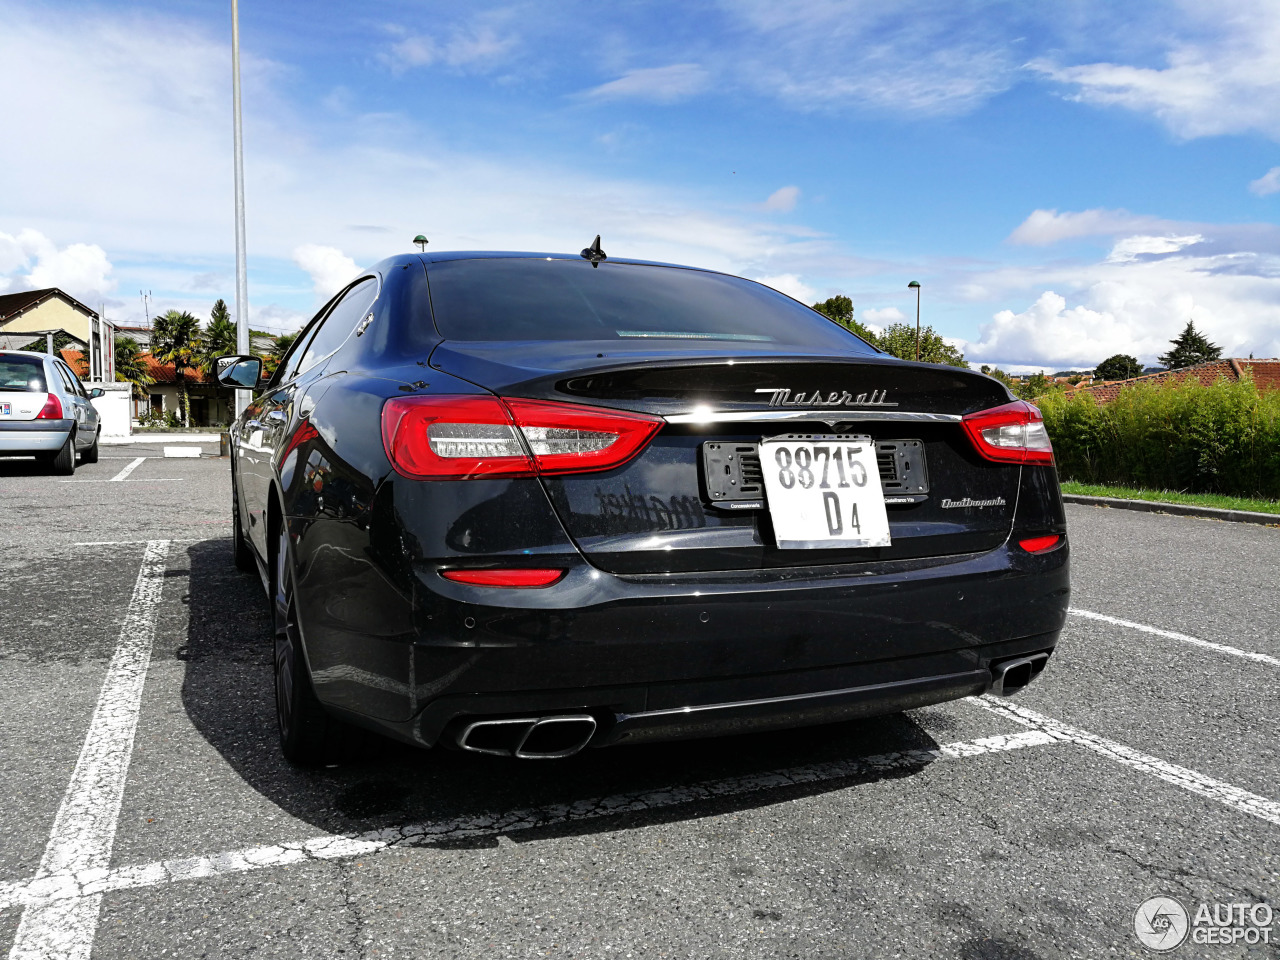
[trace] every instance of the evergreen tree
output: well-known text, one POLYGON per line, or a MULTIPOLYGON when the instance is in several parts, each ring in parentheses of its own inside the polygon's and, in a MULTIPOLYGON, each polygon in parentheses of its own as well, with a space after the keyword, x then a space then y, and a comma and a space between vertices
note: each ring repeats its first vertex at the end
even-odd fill
POLYGON ((237 346, 237 332, 235 324, 231 321, 225 302, 220 298, 215 303, 210 314, 210 320, 205 330, 198 364, 201 370, 207 374, 211 374, 215 366, 214 362, 217 357, 235 354, 237 346))
POLYGON ((1172 349, 1158 358, 1160 363, 1171 369, 1181 368, 1204 362, 1218 360, 1221 355, 1221 348, 1213 344, 1194 327, 1193 321, 1189 320, 1184 330, 1180 336, 1171 341, 1172 349))
POLYGON ((1128 355, 1118 354, 1110 357, 1099 363, 1094 370, 1094 378, 1100 380, 1124 380, 1140 376, 1142 372, 1142 366, 1137 359, 1128 355))

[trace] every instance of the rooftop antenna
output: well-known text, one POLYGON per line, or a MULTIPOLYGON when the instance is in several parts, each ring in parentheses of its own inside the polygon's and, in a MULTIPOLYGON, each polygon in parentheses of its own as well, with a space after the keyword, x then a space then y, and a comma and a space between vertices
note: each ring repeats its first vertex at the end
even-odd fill
POLYGON ((152 297, 150 291, 139 290, 144 308, 144 315, 146 319, 146 325, 150 327, 149 314, 149 303, 152 297))
POLYGON ((420 252, 425 252, 425 247, 429 241, 424 235, 418 234, 412 242, 419 246, 420 252))
POLYGON ((608 258, 601 246, 601 238, 598 234, 590 247, 581 250, 581 256, 592 263, 593 268, 598 267, 599 263, 608 258))

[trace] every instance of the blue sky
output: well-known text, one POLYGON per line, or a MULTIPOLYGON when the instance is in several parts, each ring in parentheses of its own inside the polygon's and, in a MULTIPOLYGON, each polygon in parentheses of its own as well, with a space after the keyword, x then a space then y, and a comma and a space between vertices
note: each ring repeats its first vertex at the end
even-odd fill
MULTIPOLYGON (((1151 361, 1191 317, 1232 355, 1280 355, 1280 18, 1270 3, 921 3, 848 2, 340 4, 245 0, 242 10, 251 312, 255 327, 293 329, 360 266, 405 249, 420 231, 439 249, 579 250, 599 231, 610 254, 703 265, 759 279, 807 301, 845 292, 864 321, 880 325, 915 313, 907 281, 923 283, 923 319, 959 344, 971 360, 1018 369, 1085 367, 1119 351, 1151 361)), ((60 285, 125 323, 141 319, 140 287, 153 291, 152 310, 179 306, 205 317, 214 298, 234 299, 228 4, 190 1, 155 4, 0 3, 0 56, 11 92, 0 105, 8 141, 0 156, 0 288, 60 285)))

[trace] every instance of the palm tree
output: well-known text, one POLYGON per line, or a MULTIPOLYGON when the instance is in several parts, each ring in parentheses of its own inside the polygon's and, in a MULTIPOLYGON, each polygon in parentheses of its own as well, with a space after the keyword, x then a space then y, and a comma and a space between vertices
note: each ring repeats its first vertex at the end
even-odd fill
POLYGON ((237 353, 237 331, 235 323, 230 320, 225 302, 220 298, 212 309, 209 322, 205 330, 199 364, 200 369, 207 374, 212 374, 214 370, 214 360, 218 357, 237 353))
POLYGON ((140 400, 145 399, 147 395, 146 386, 154 383, 154 379, 147 373, 147 368, 140 358, 141 351, 136 341, 132 337, 122 336, 114 340, 114 367, 117 381, 131 383, 133 398, 140 400))
POLYGON ((171 310, 155 319, 151 340, 152 355, 162 363, 173 363, 175 367, 175 377, 179 390, 179 403, 181 418, 184 425, 189 427, 189 407, 186 382, 182 370, 198 366, 201 351, 202 337, 198 320, 187 311, 171 310))

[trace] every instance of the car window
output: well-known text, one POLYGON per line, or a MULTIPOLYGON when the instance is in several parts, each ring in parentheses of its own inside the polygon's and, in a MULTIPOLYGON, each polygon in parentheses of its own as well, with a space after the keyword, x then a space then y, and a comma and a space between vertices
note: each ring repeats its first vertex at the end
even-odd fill
POLYGON ((0 391, 13 392, 47 392, 44 364, 41 358, 9 354, 0 356, 0 391))
POLYGON ((55 360, 53 365, 61 381, 63 386, 68 392, 72 396, 76 395, 76 391, 71 382, 69 373, 63 364, 55 360))
POLYGON ((764 285, 722 274, 681 268, 607 262, 595 266, 585 260, 491 258, 434 263, 428 270, 432 310, 441 337, 463 341, 634 340, 689 340, 773 343, 874 354, 874 348, 819 313, 764 285))
POLYGON ((351 287, 323 320, 309 342, 304 348, 298 367, 298 373, 304 372, 316 363, 333 353, 345 340, 375 301, 379 289, 375 278, 365 278, 351 287))
POLYGON ((68 381, 69 387, 73 393, 82 397, 87 398, 87 393, 75 372, 64 363, 60 364, 64 378, 68 381))

